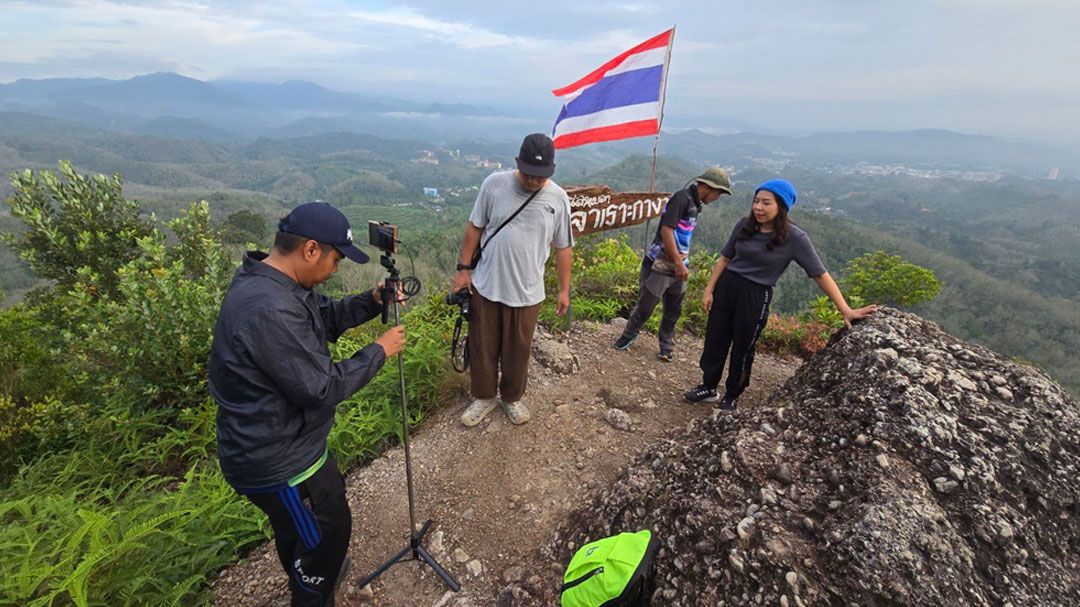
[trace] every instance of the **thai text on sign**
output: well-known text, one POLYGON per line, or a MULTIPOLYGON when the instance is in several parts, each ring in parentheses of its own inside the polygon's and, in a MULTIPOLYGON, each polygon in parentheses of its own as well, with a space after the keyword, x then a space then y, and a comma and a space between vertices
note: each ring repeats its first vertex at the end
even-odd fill
POLYGON ((586 186, 566 189, 571 205, 571 225, 574 236, 615 229, 642 223, 661 214, 670 194, 654 192, 615 192, 606 186, 586 186))

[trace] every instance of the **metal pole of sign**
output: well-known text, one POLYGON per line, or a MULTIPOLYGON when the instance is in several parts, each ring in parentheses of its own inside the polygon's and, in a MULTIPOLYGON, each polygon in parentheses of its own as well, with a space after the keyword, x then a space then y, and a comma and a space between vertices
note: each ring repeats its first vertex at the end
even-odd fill
MULTIPOLYGON (((655 186, 655 179, 658 151, 659 131, 655 138, 654 142, 652 164, 650 175, 649 185, 647 191, 653 193, 655 186)), ((646 220, 643 238, 642 259, 646 255, 650 242, 649 237, 651 233, 650 227, 652 218, 651 217, 646 220)))
MULTIPOLYGON (((571 332, 573 325, 572 303, 573 283, 571 279, 569 290, 570 303, 568 305, 566 313, 567 315, 567 324, 566 329, 568 333, 571 332)), ((568 224, 568 241, 572 243, 573 241, 573 228, 568 224)))
MULTIPOLYGON (((651 168, 648 192, 653 192, 655 188, 655 181, 658 153, 658 147, 660 132, 664 114, 664 107, 666 99, 666 85, 670 62, 671 52, 675 36, 675 26, 673 26, 671 32, 665 56, 662 79, 661 81, 660 102, 658 110, 657 132, 654 141, 652 164, 651 168)), ((650 232, 651 218, 646 221, 645 236, 642 257, 644 258, 649 245, 649 236, 650 232)))
POLYGON ((646 254, 649 244, 650 227, 651 223, 651 218, 646 220, 644 225, 645 227, 643 236, 642 257, 646 254))

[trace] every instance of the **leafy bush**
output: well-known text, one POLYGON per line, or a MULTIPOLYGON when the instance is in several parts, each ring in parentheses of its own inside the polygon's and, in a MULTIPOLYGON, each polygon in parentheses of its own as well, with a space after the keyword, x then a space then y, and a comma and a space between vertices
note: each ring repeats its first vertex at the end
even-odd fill
MULTIPOLYGON (((628 244, 628 236, 623 234, 615 238, 590 235, 578 239, 574 251, 571 297, 573 319, 607 322, 618 316, 628 316, 637 300, 639 293, 641 259, 628 244)), ((718 254, 696 253, 691 258, 692 267, 678 327, 698 335, 704 334, 708 316, 700 303, 701 297, 718 254)), ((554 260, 550 258, 546 270, 548 297, 540 310, 540 321, 547 326, 556 328, 565 326, 566 320, 555 316, 555 294, 558 288, 554 260)), ((644 331, 658 332, 663 309, 658 305, 643 327, 644 331)))
MULTIPOLYGON (((809 306, 809 310, 800 315, 804 321, 816 323, 826 328, 829 334, 845 326, 843 316, 827 296, 821 295, 812 300, 809 306)), ((844 298, 853 309, 867 304, 860 296, 854 294, 849 294, 844 298)))
MULTIPOLYGON (((441 294, 432 294, 401 317, 408 338, 403 357, 406 382, 406 395, 410 408, 410 424, 419 423, 424 411, 433 409, 454 392, 451 388, 460 386, 460 377, 449 372, 449 350, 457 309, 446 305, 441 294)), ((364 389, 347 399, 339 406, 338 417, 330 436, 330 445, 346 464, 374 455, 384 447, 387 439, 401 439, 400 393, 397 359, 391 359, 364 389)), ((376 320, 351 330, 330 348, 336 359, 348 357, 363 346, 374 341, 387 327, 376 320)))
MULTIPOLYGON (((714 265, 719 258, 719 254, 703 253, 694 253, 691 258, 691 272, 685 297, 683 303, 683 310, 678 327, 703 337, 708 319, 708 315, 701 302, 706 287, 714 265)), ((658 327, 659 314, 654 314, 653 318, 658 327)))
POLYGON ((931 270, 919 266, 905 261, 900 256, 890 255, 882 251, 865 254, 849 262, 845 269, 844 285, 849 293, 872 303, 909 307, 931 300, 940 292, 941 284, 931 270))
POLYGON ((156 408, 178 409, 196 404, 204 398, 208 358, 217 311, 233 269, 209 228, 209 209, 205 202, 192 206, 188 213, 170 223, 180 243, 167 247, 165 235, 156 229, 137 243, 141 255, 117 269, 115 293, 102 296, 94 296, 80 281, 59 301, 72 321, 63 334, 64 360, 82 387, 82 394, 94 400, 119 399, 130 406, 146 410, 156 408))
POLYGON ((808 320, 793 316, 770 315, 768 322, 760 335, 758 345, 764 351, 780 355, 807 358, 826 345, 828 337, 832 330, 816 320, 808 320))
MULTIPOLYGON (((629 246, 625 234, 619 238, 601 238, 591 235, 579 238, 575 244, 571 286, 571 309, 574 320, 591 320, 599 322, 606 322, 619 315, 626 315, 634 304, 637 294, 640 259, 629 246)), ((566 320, 558 318, 555 313, 556 298, 558 286, 554 253, 549 259, 545 270, 547 298, 540 310, 540 321, 551 328, 565 326, 566 320)))
POLYGON ((138 203, 122 197, 122 177, 99 175, 92 177, 76 174, 69 162, 61 161, 59 165, 60 179, 52 171, 42 171, 37 174, 28 169, 13 176, 12 183, 15 193, 7 202, 12 214, 25 224, 26 229, 17 236, 5 233, 4 242, 15 250, 39 276, 57 281, 62 290, 73 285, 77 280, 91 280, 87 287, 94 293, 112 293, 116 288, 116 269, 137 256, 136 240, 151 235, 153 220, 141 217, 138 203), (81 276, 76 273, 80 269, 85 269, 81 276))
POLYGON ((225 242, 234 244, 261 243, 265 242, 271 232, 264 216, 245 209, 241 209, 230 214, 219 227, 225 242))
POLYGON ((22 305, 18 305, 7 309, 0 309, 0 342, 3 346, 0 350, 0 394, 25 402, 35 401, 46 396, 52 383, 51 374, 48 368, 48 351, 41 334, 41 322, 31 308, 22 305))

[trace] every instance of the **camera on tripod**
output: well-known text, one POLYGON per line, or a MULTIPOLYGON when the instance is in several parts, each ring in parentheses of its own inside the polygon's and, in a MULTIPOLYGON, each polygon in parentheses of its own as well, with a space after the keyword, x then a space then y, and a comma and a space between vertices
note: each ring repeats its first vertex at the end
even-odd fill
MULTIPOLYGON (((417 560, 429 565, 450 589, 455 592, 460 591, 460 585, 435 559, 421 543, 431 526, 431 520, 417 526, 413 490, 411 454, 409 444, 409 413, 404 365, 404 350, 397 356, 398 378, 401 398, 402 442, 404 446, 408 500, 410 539, 406 547, 365 578, 360 587, 365 587, 394 564, 408 560, 417 560)), ((392 320, 394 325, 401 325, 399 304, 420 292, 421 282, 414 276, 401 278, 393 256, 397 252, 398 238, 398 226, 380 221, 369 221, 369 244, 381 250, 380 264, 390 272, 381 289, 382 319, 385 324, 392 320)), ((406 251, 412 260, 411 250, 406 246, 406 251)))
POLYGON ((448 293, 445 298, 445 302, 447 305, 460 307, 460 315, 466 320, 470 320, 470 316, 471 312, 470 307, 470 294, 467 288, 463 288, 455 292, 448 293))
POLYGON ((397 251, 398 237, 398 227, 387 222, 368 220, 369 236, 369 244, 389 254, 395 254, 397 251))

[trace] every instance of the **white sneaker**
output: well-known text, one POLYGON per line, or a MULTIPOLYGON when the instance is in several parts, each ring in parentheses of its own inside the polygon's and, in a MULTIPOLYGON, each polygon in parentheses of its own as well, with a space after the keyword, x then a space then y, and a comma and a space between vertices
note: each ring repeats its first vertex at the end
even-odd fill
POLYGON ((492 398, 488 399, 474 399, 460 417, 461 423, 467 427, 471 427, 480 423, 496 406, 499 402, 497 398, 492 398))
POLYGON ((531 418, 531 414, 529 410, 522 400, 519 400, 511 403, 502 403, 503 408, 511 422, 515 425, 520 425, 528 422, 531 418))

